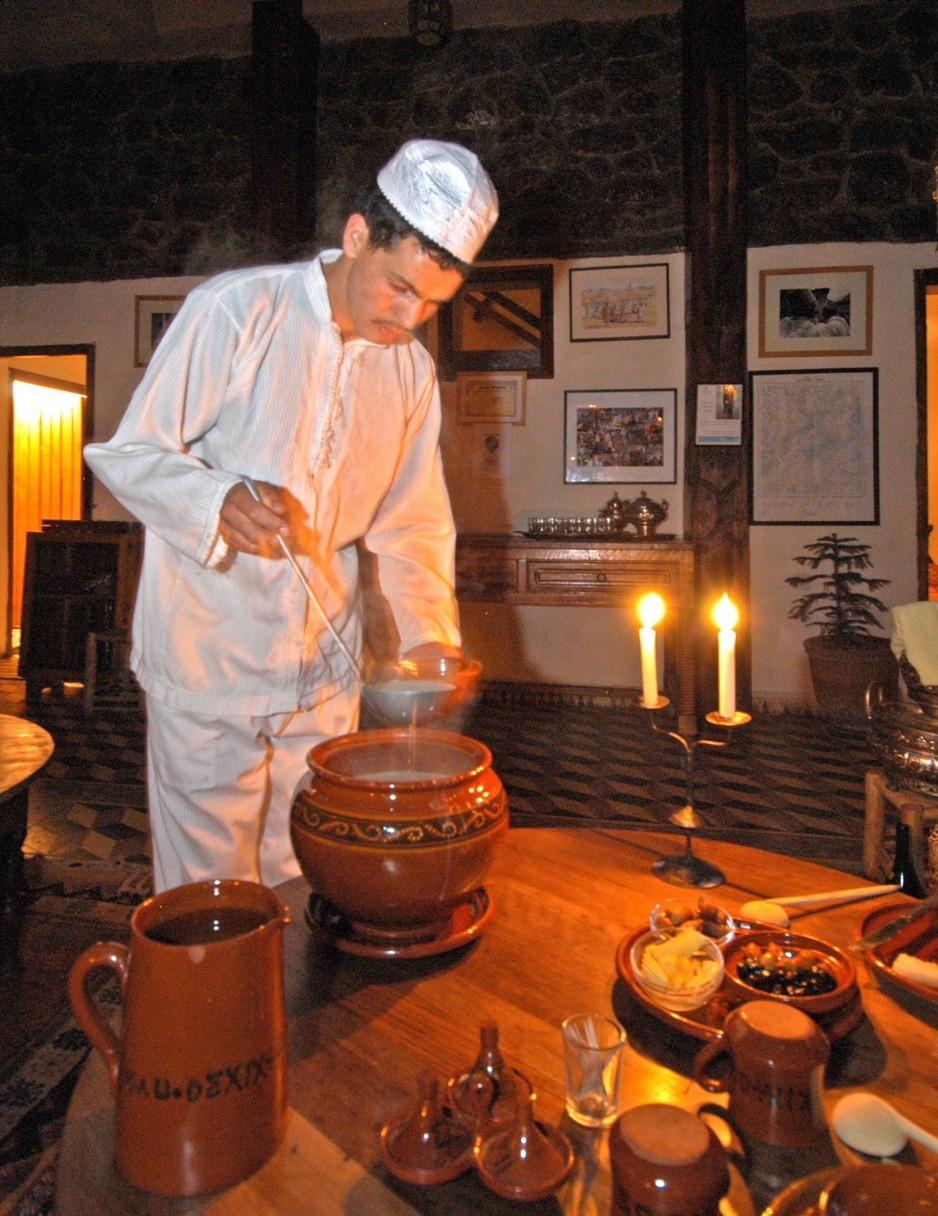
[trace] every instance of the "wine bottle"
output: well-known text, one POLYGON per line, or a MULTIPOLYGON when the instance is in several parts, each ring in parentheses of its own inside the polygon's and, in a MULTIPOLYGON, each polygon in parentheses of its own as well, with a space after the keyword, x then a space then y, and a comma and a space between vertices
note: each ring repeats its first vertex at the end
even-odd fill
POLYGON ((914 898, 925 898, 926 892, 916 871, 911 854, 909 825, 901 821, 896 823, 894 864, 891 881, 899 886, 902 892, 914 898))

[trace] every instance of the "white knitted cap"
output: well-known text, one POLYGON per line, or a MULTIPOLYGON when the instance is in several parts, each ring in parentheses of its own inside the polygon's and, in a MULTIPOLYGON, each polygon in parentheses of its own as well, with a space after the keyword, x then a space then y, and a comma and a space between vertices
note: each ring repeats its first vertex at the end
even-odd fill
POLYGON ((494 186, 475 154, 460 145, 432 140, 413 140, 404 144, 378 173, 377 182, 384 197, 413 228, 463 262, 472 263, 498 218, 498 200, 494 186))

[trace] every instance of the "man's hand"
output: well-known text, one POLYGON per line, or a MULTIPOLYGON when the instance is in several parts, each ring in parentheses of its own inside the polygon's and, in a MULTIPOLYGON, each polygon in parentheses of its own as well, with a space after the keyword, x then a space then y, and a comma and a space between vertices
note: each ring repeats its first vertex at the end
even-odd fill
POLYGON ((254 483, 263 501, 258 503, 242 483, 234 484, 225 497, 220 514, 220 529, 222 537, 231 549, 255 555, 269 557, 282 557, 283 553, 278 543, 278 536, 288 537, 290 533, 288 523, 289 507, 286 492, 268 483, 258 481, 254 483))

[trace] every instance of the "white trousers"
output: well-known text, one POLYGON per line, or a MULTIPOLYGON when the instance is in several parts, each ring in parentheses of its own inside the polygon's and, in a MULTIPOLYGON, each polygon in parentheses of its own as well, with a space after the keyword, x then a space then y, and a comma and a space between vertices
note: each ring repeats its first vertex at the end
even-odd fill
POLYGON ((262 717, 215 718, 180 710, 147 696, 147 776, 155 891, 161 891, 182 884, 210 878, 239 878, 274 885, 301 873, 290 841, 289 822, 294 793, 309 774, 307 759, 310 749, 322 740, 357 729, 358 692, 340 694, 311 709, 262 717))

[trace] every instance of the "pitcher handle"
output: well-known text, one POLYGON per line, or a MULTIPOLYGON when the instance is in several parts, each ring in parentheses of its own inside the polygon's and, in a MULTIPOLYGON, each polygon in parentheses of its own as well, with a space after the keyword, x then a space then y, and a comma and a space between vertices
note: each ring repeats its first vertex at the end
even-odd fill
POLYGON ((86 987, 86 977, 91 970, 100 966, 109 967, 119 975, 122 993, 127 980, 129 952, 126 946, 112 942, 98 942, 86 949, 75 961, 70 971, 68 983, 68 993, 74 1015, 79 1025, 95 1048, 101 1052, 107 1067, 112 1091, 116 1095, 120 1063, 120 1042, 97 1003, 90 996, 86 987))
POLYGON ((693 1063, 693 1078, 702 1088, 711 1093, 717 1093, 726 1092, 728 1088, 728 1081, 710 1075, 707 1070, 708 1066, 721 1055, 728 1054, 728 1048, 721 1037, 708 1043, 698 1051, 693 1063))

